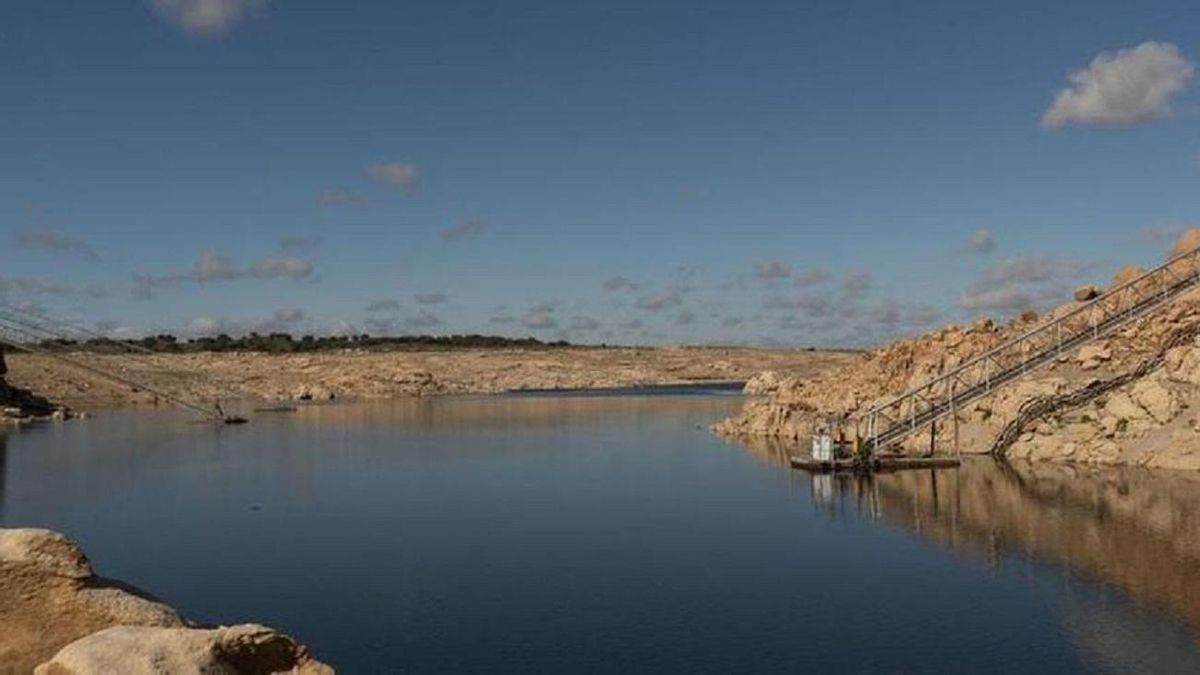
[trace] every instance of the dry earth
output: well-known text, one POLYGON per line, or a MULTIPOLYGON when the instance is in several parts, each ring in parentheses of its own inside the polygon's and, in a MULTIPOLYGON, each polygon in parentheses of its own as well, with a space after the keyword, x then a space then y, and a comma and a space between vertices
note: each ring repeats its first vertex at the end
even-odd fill
MULTIPOLYGON (((133 357, 77 354, 73 357, 176 396, 207 401, 217 398, 277 400, 387 397, 499 392, 530 389, 576 389, 712 382, 744 381, 764 369, 809 378, 852 357, 847 353, 714 347, 602 348, 580 347, 556 349, 478 349, 374 352, 349 350, 341 352, 283 355, 256 353, 211 353, 137 356, 133 357)), ((39 356, 10 353, 8 380, 15 385, 29 388, 54 401, 78 409, 155 403, 154 395, 117 384, 70 365, 39 356)))

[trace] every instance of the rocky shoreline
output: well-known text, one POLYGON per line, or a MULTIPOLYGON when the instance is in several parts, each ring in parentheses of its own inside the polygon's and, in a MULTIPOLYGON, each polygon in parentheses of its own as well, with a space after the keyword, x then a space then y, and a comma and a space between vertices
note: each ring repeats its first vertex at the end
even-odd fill
POLYGON ((303 645, 276 630, 256 624, 204 628, 186 620, 173 609, 129 585, 97 576, 81 547, 61 534, 42 529, 0 529, 0 654, 0 673, 35 673, 39 675, 98 675, 112 673, 161 673, 165 672, 332 675, 333 669, 314 658, 303 645))
MULTIPOLYGON (((1185 293, 1105 339, 1084 346, 1036 372, 963 409, 959 414, 960 447, 964 453, 1001 453, 1009 458, 1080 464, 1127 465, 1200 471, 1200 318, 1200 288, 1185 293)), ((1039 317, 1028 313, 1003 326, 984 319, 970 326, 952 325, 917 338, 896 342, 814 378, 761 374, 749 382, 746 390, 765 397, 748 403, 740 415, 713 426, 715 433, 734 438, 769 438, 798 444, 828 417, 850 416, 947 371, 1038 323, 1039 317)), ((1200 228, 1184 233, 1171 255, 1200 246, 1200 228)), ((937 452, 951 452, 949 420, 938 425, 937 452)), ((1143 272, 1128 266, 1114 277, 1112 286, 1127 283, 1143 272)), ((909 451, 928 450, 928 434, 906 442, 909 451)), ((1092 299, 1099 290, 1089 286, 1076 293, 1076 303, 1092 299)), ((1050 317, 1072 310, 1077 304, 1068 303, 1052 311, 1050 317)))
MULTIPOLYGON (((238 399, 252 401, 367 399, 465 394, 489 394, 525 390, 575 390, 743 381, 766 369, 797 376, 811 376, 853 358, 852 354, 808 350, 698 347, 625 348, 573 347, 556 349, 482 348, 399 351, 350 350, 313 354, 220 353, 159 354, 133 357, 95 354, 78 355, 90 364, 186 400, 238 399)), ((157 403, 154 394, 120 386, 46 357, 23 354, 10 357, 10 381, 72 408, 81 410, 157 403)))

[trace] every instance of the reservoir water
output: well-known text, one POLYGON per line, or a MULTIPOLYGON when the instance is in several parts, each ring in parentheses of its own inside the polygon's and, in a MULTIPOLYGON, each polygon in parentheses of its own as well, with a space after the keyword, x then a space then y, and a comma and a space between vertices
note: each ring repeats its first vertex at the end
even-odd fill
POLYGON ((81 542, 101 574, 141 586, 197 622, 260 622, 292 634, 343 673, 483 671, 500 672, 1200 672, 1200 475, 970 462, 959 471, 913 472, 866 479, 811 477, 785 467, 786 448, 728 443, 711 436, 706 427, 741 407, 739 396, 648 396, 522 396, 434 399, 305 407, 294 413, 257 415, 248 426, 218 429, 167 411, 108 412, 88 421, 36 428, 0 437, 0 525, 58 529, 81 542))

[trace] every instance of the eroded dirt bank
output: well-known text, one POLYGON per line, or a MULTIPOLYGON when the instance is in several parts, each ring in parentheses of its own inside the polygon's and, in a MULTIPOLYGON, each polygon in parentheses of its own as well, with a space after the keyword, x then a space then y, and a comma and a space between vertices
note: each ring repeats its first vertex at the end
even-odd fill
MULTIPOLYGON (((986 453, 998 448, 1011 458, 1074 463, 1128 465, 1200 470, 1200 290, 1192 289, 1107 338, 1062 355, 1055 363, 1004 387, 994 395, 964 407, 959 413, 961 447, 966 452, 986 453), (1036 415, 1028 414, 1035 404, 1050 402, 1036 415)), ((795 443, 807 439, 816 425, 831 416, 852 416, 950 370, 1010 338, 1039 324, 1035 314, 1000 326, 986 319, 969 326, 952 325, 917 338, 900 341, 863 355, 815 377, 762 375, 747 386, 769 396, 748 404, 741 415, 714 426, 716 433, 739 438, 771 438, 795 443)), ((1200 244, 1200 230, 1191 230, 1176 245, 1176 251, 1191 250, 1200 244)), ((939 451, 950 451, 950 421, 938 425, 939 451)), ((1125 267, 1111 283, 1114 287, 1136 279, 1142 270, 1125 267)), ((909 439, 907 446, 912 451, 929 447, 928 433, 909 439)), ((1050 315, 1059 315, 1078 307, 1077 301, 1057 308, 1050 315)), ((1080 301, 1089 299, 1096 291, 1086 288, 1079 292, 1080 301)), ((1181 267, 1180 276, 1195 272, 1181 267)))
MULTIPOLYGON (((378 352, 356 351, 287 355, 244 353, 159 354, 130 357, 91 354, 77 355, 82 360, 175 395, 206 399, 231 398, 273 400, 363 398, 499 392, 528 389, 578 389, 714 382, 743 381, 766 369, 800 377, 811 377, 852 357, 844 353, 740 348, 675 347, 671 348, 575 348, 551 349, 470 349, 378 352)), ((9 381, 76 409, 154 403, 155 397, 41 356, 9 354, 9 381)))

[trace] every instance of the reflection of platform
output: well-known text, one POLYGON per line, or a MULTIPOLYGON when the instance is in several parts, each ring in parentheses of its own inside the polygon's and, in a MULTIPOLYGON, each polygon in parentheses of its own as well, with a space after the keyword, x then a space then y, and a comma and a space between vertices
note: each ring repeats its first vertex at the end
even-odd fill
POLYGON ((794 456, 790 456, 790 463, 792 467, 816 473, 856 472, 884 472, 919 469, 956 468, 962 463, 959 459, 950 457, 909 457, 893 455, 878 455, 867 459, 857 458, 846 458, 827 460, 820 460, 794 456))

